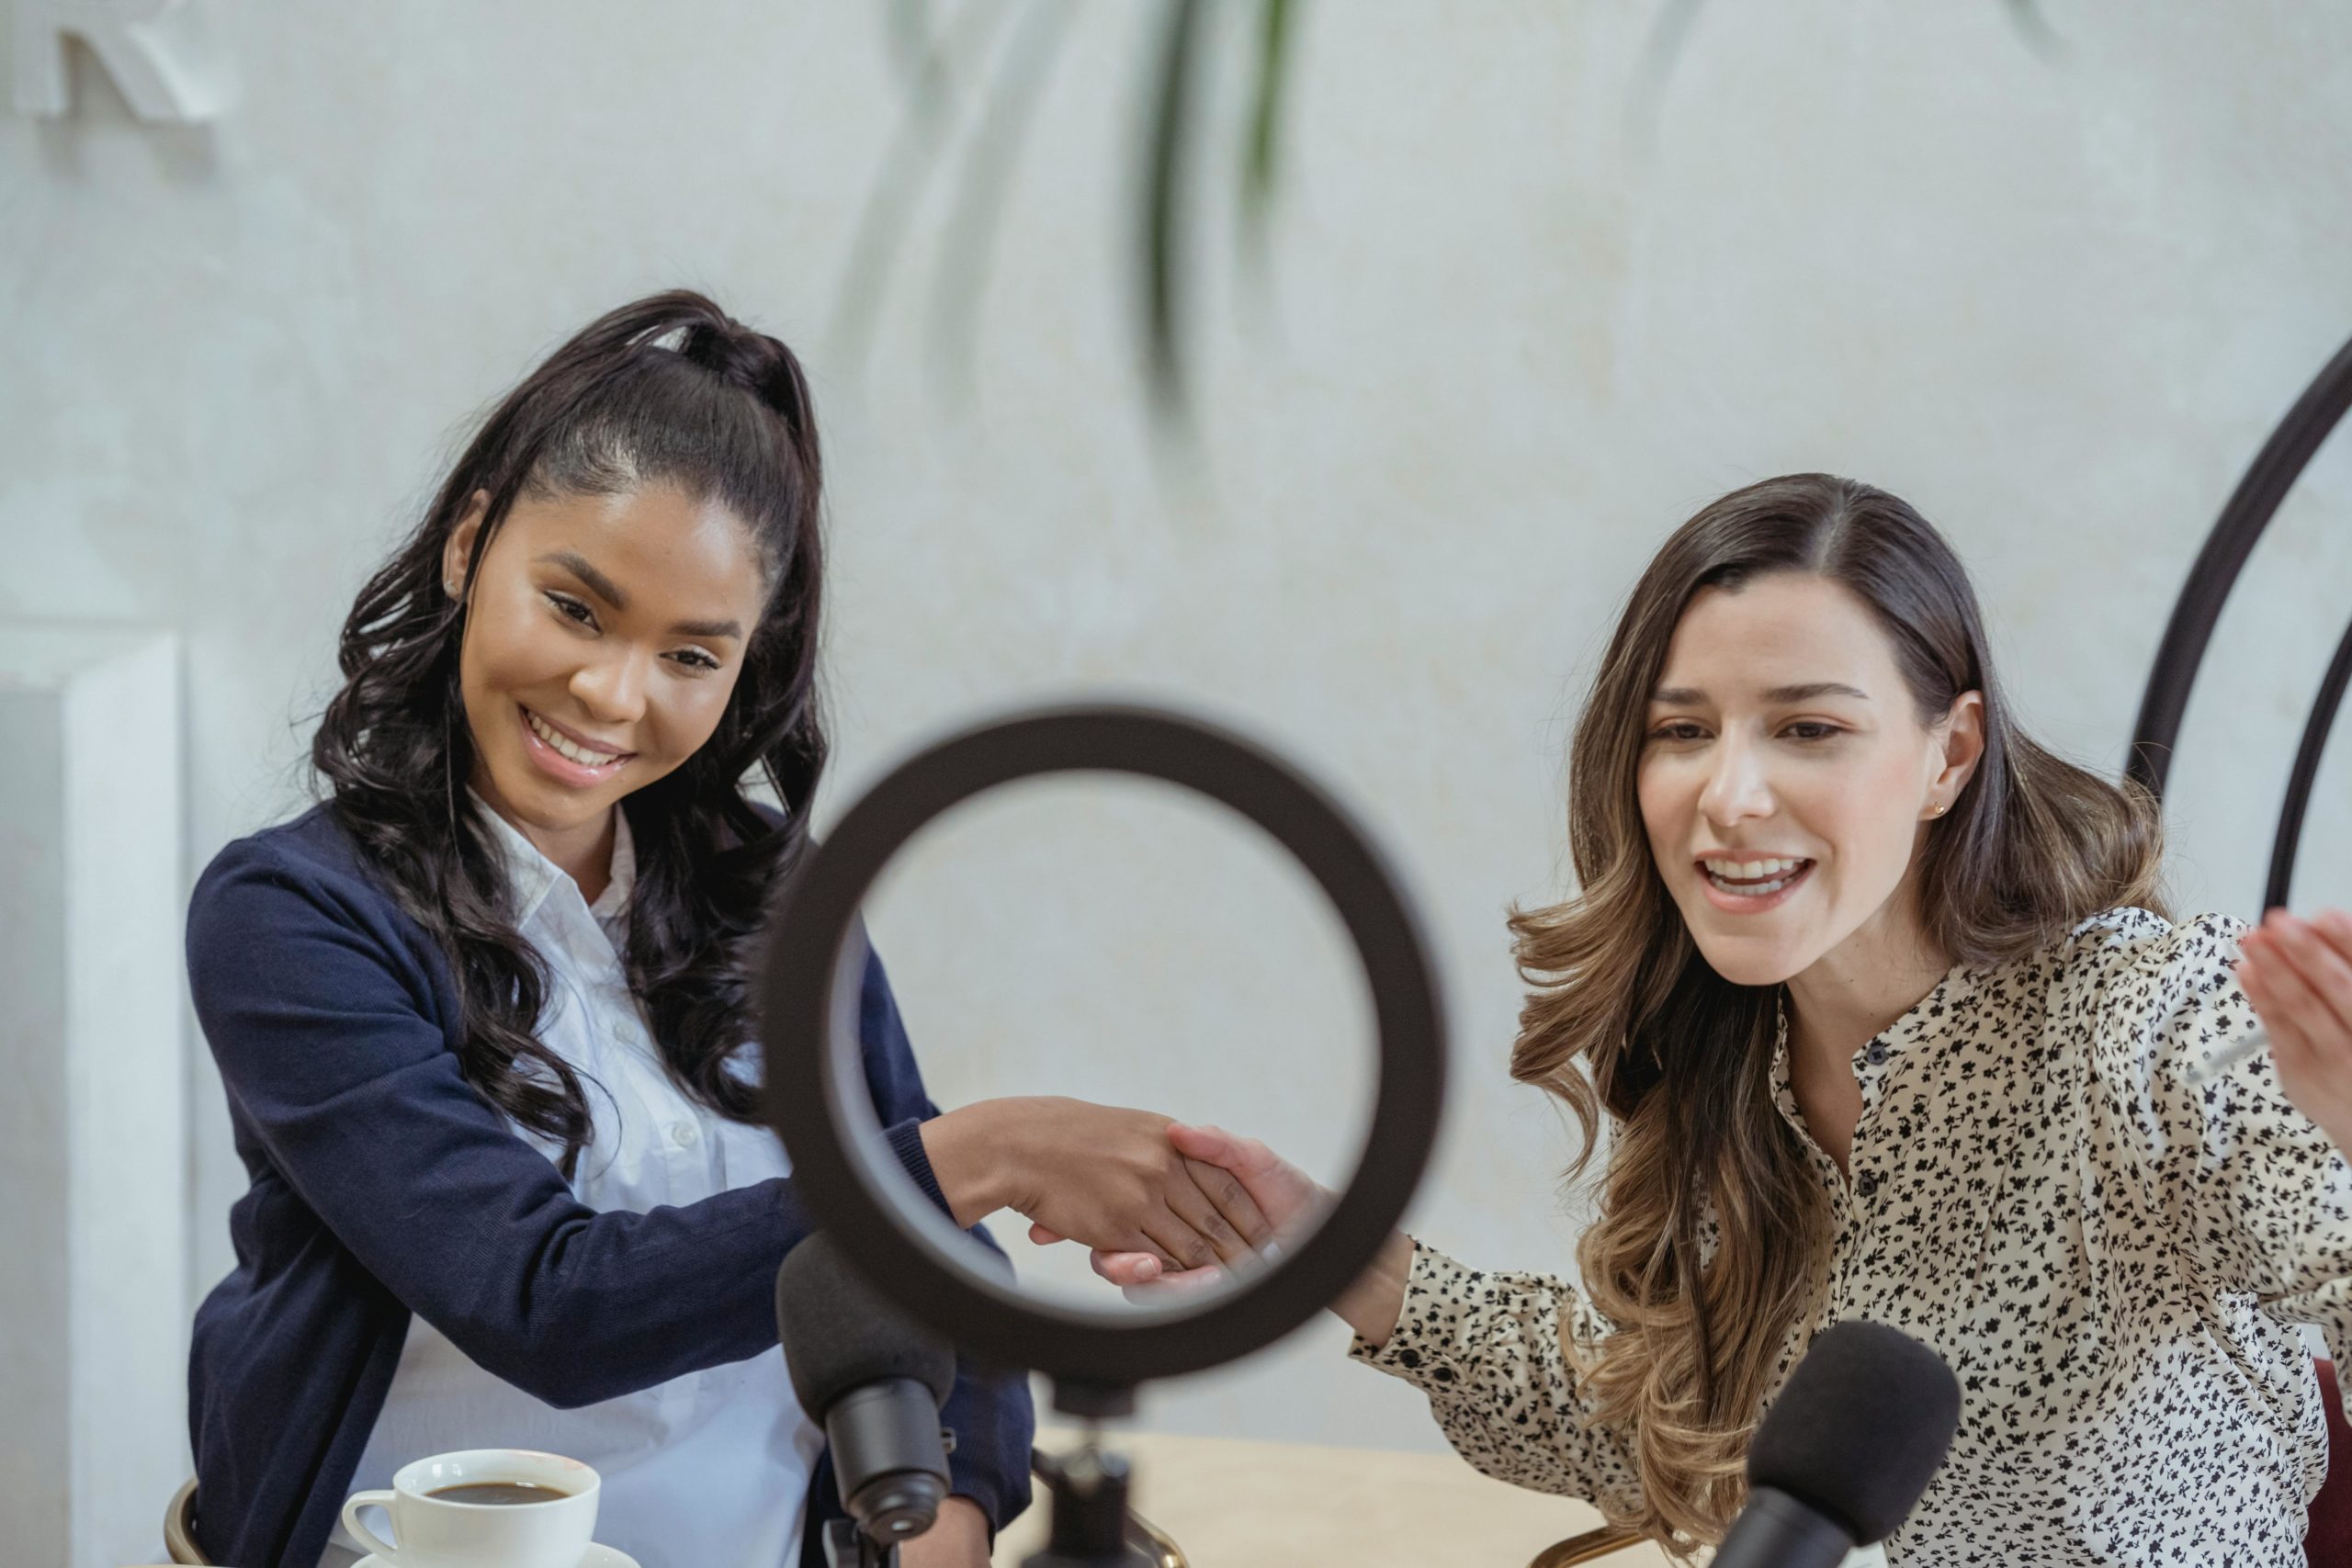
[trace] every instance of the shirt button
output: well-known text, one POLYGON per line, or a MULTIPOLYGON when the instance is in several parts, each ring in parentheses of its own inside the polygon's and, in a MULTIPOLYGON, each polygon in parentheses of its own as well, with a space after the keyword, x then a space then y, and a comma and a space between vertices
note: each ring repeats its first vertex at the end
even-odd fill
POLYGON ((1858 1179, 1856 1185, 1859 1195, 1865 1199, 1872 1197, 1878 1190, 1882 1181, 1881 1174, 1874 1170, 1862 1172, 1858 1179))
POLYGON ((681 1120, 671 1124, 670 1134, 674 1144, 681 1148, 691 1148, 700 1142, 701 1134, 698 1127, 692 1122, 681 1120))

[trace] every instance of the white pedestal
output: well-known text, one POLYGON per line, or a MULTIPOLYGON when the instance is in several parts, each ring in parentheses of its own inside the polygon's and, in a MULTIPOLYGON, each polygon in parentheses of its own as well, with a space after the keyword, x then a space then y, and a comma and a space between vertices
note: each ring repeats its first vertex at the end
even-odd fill
POLYGON ((98 1568, 151 1558, 171 1492, 186 1475, 185 1378, 187 1241, 180 727, 176 656, 170 637, 147 630, 0 624, 0 1561, 98 1568))

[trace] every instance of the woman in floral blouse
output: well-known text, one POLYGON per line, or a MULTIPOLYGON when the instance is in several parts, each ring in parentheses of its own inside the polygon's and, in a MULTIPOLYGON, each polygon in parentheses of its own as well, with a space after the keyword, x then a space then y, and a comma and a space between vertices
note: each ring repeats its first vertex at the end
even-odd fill
MULTIPOLYGON (((1351 1354, 1422 1389, 1454 1447, 1492 1475, 1585 1499, 1670 1547, 1717 1540, 1742 1501, 1741 1461, 1759 1414, 1820 1328, 1849 1316, 1894 1324, 1937 1349, 1962 1384, 1963 1416, 1950 1457, 1886 1554, 1894 1564, 2301 1563, 2306 1506, 2328 1462, 2320 1393, 2297 1325, 2316 1323, 2340 1355, 2352 1341, 2352 917, 2168 919, 2155 888, 2161 841, 2151 800, 2043 751, 2018 730, 1992 670, 1973 592, 1949 545, 1904 502, 1859 482, 1811 474, 1763 481, 1710 504, 1668 541, 1631 596, 1575 737, 1568 812, 1578 892, 1512 921, 1531 989, 1511 1067, 1608 1135, 1599 1216, 1578 1247, 1579 1280, 1481 1272, 1400 1235, 1336 1309, 1358 1332, 1351 1354), (2207 1077, 2208 1058, 2260 1021, 2272 1045, 2207 1077)), ((1312 1183, 1261 1145, 1207 1127, 1176 1129, 1182 1153, 1232 1169, 1278 1225, 1319 1201, 1312 1183)), ((1097 1270, 1132 1287, 1156 1272, 1136 1254, 1097 1254, 1097 1270)))

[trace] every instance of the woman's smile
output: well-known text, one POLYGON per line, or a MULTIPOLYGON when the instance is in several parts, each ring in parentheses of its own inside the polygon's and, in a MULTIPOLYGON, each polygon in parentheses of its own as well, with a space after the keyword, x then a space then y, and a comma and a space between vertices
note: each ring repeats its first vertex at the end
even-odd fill
POLYGON ((1695 863, 1701 884, 1710 901, 1718 908, 1736 915, 1754 915, 1776 908, 1794 896, 1816 864, 1809 858, 1748 854, 1737 857, 1712 855, 1699 857, 1695 863))
POLYGON ((558 783, 577 787, 599 785, 612 778, 636 753, 594 747, 574 731, 568 730, 520 703, 516 708, 522 721, 526 752, 536 766, 558 783))

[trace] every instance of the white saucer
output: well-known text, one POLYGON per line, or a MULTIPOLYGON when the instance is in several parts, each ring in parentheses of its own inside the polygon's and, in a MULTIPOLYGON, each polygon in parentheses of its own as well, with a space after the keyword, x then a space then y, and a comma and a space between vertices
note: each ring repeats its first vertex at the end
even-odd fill
MULTIPOLYGON (((579 1563, 577 1568, 640 1568, 636 1559, 622 1551, 598 1543, 592 1543, 579 1563)), ((359 1561, 353 1568, 389 1568, 379 1557, 370 1553, 359 1561)))

